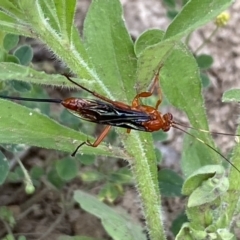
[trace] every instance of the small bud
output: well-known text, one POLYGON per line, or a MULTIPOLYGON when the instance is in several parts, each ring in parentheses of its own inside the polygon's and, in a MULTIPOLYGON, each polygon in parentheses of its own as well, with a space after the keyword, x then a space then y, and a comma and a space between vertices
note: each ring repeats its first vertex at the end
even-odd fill
POLYGON ((229 13, 225 12, 222 12, 222 13, 218 15, 215 21, 215 23, 218 27, 222 27, 226 25, 228 22, 230 18, 230 17, 229 13))
POLYGON ((35 187, 31 184, 27 184, 25 188, 25 192, 28 194, 33 194, 35 191, 35 187))

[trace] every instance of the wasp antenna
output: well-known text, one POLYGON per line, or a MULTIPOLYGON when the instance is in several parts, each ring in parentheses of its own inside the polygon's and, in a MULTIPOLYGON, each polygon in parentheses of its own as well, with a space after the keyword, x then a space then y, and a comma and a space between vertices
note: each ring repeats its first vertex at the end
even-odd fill
POLYGON ((210 131, 208 130, 195 128, 184 124, 173 121, 173 124, 181 126, 187 128, 200 131, 203 132, 213 134, 223 135, 230 136, 240 136, 240 135, 236 134, 227 133, 219 132, 210 131))
POLYGON ((0 95, 0 98, 4 99, 17 100, 27 101, 38 102, 42 102, 57 103, 61 103, 62 101, 62 99, 42 99, 30 98, 18 97, 6 96, 0 95))
POLYGON ((240 173, 240 170, 233 164, 232 164, 230 160, 229 160, 222 154, 213 147, 207 143, 205 142, 201 139, 195 136, 181 128, 173 124, 172 127, 173 127, 187 134, 192 137, 198 141, 202 143, 211 149, 215 152, 217 153, 226 161, 234 168, 240 173))
POLYGON ((79 87, 88 92, 89 92, 89 93, 94 95, 94 92, 90 90, 79 84, 70 78, 67 74, 63 74, 63 76, 65 76, 70 82, 79 87))

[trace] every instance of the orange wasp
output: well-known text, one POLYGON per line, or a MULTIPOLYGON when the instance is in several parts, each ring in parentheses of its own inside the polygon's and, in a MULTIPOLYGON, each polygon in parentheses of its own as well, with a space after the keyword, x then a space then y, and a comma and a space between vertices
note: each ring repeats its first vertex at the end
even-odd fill
MULTIPOLYGON (((135 130, 149 132, 160 131, 158 130, 169 131, 171 127, 178 129, 198 140, 216 152, 228 162, 233 167, 239 172, 240 172, 227 158, 210 145, 179 127, 180 126, 194 129, 194 128, 175 122, 171 113, 167 113, 163 114, 157 110, 162 101, 162 94, 160 88, 158 87, 159 83, 159 72, 162 66, 162 64, 158 69, 158 70, 148 91, 137 94, 134 98, 131 105, 126 104, 118 101, 114 101, 95 92, 88 89, 72 80, 68 75, 64 75, 70 82, 96 97, 96 99, 79 98, 55 99, 42 99, 28 98, 5 96, 0 95, 0 98, 16 100, 43 102, 60 103, 67 109, 76 116, 84 120, 104 125, 107 125, 102 132, 93 143, 88 140, 83 142, 75 149, 71 156, 75 156, 81 146, 86 145, 92 147, 97 147, 108 134, 112 126, 126 128, 128 134, 132 129, 135 130), (147 98, 153 95, 155 88, 157 88, 159 98, 156 103, 155 107, 141 104, 140 98, 147 98)), ((210 133, 234 136, 239 136, 234 134, 210 132, 210 133)), ((208 132, 209 131, 201 130, 200 131, 208 132)))

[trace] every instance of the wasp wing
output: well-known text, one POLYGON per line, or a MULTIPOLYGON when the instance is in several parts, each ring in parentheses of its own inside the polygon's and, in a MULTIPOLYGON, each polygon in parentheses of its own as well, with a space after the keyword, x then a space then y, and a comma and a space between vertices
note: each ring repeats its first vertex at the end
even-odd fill
POLYGON ((147 131, 143 125, 144 122, 150 120, 150 116, 146 113, 136 110, 132 110, 130 106, 127 108, 116 106, 112 104, 100 100, 90 99, 77 99, 81 101, 78 108, 73 110, 68 108, 68 110, 78 117, 79 117, 87 121, 94 122, 100 124, 108 125, 125 128, 130 129, 134 129, 140 131, 147 131))

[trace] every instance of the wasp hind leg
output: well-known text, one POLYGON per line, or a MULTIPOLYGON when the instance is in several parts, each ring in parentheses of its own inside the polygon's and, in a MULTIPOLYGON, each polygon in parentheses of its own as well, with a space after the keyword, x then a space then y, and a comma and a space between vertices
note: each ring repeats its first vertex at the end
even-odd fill
POLYGON ((97 147, 103 140, 107 135, 109 132, 111 128, 111 126, 106 126, 102 132, 94 142, 92 143, 88 140, 84 142, 83 142, 78 146, 77 147, 73 153, 70 155, 74 157, 80 148, 84 145, 86 145, 92 147, 97 147))

